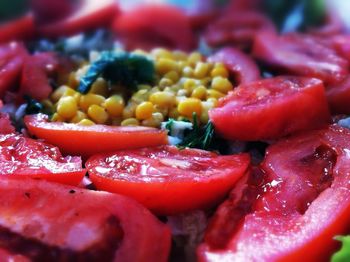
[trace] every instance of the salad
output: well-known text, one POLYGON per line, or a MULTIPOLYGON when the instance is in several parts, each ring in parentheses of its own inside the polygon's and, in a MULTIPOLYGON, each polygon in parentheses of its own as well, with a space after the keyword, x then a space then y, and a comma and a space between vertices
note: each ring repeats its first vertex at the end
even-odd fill
POLYGON ((350 102, 350 38, 347 26, 330 3, 320 0, 271 1, 266 0, 196 1, 185 3, 178 1, 158 3, 105 0, 53 0, 49 2, 41 0, 7 0, 0 3, 0 208, 0 261, 300 261, 348 261, 350 257, 350 102))

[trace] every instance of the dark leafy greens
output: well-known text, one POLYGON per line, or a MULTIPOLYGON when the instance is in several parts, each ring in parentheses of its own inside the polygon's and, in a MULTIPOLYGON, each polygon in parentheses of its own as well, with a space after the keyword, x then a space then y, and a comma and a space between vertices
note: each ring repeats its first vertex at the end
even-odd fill
POLYGON ((96 80, 100 76, 113 83, 121 85, 132 89, 136 88, 137 84, 144 83, 152 83, 154 80, 155 70, 153 62, 148 59, 144 56, 134 54, 126 52, 122 52, 104 51, 96 61, 92 63, 86 75, 81 78, 78 90, 79 92, 84 94, 88 92, 91 86, 96 80))
POLYGON ((342 242, 342 246, 340 250, 334 254, 333 255, 331 259, 331 262, 343 262, 350 261, 350 236, 338 236, 334 239, 341 241, 342 242))

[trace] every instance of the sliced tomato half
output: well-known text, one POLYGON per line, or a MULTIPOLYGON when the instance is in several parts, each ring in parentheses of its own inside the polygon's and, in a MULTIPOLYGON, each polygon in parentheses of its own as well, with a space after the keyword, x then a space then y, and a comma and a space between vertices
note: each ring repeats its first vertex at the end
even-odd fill
POLYGON ((44 140, 49 143, 58 147, 63 153, 74 155, 79 155, 86 157, 103 152, 107 152, 124 149, 138 148, 145 147, 163 145, 168 143, 166 132, 155 128, 143 127, 139 126, 135 127, 109 126, 105 125, 98 125, 86 126, 57 122, 48 122, 48 119, 46 115, 39 114, 37 115, 29 115, 25 116, 24 121, 30 133, 35 136, 44 140))
POLYGON ((326 46, 316 37, 296 33, 279 36, 269 33, 264 32, 258 34, 255 38, 253 50, 253 55, 262 62, 278 72, 282 72, 292 74, 309 77, 314 77, 322 80, 327 84, 331 84, 338 83, 344 80, 348 73, 348 62, 337 54, 332 48, 326 46))
POLYGON ((0 175, 5 176, 34 177, 67 184, 76 185, 80 183, 85 174, 80 157, 70 157, 72 156, 62 157, 62 156, 58 148, 42 142, 25 137, 21 135, 13 134, 0 135, 0 158, 1 160, 0 175))
POLYGON ((326 91, 327 95, 327 99, 330 107, 331 112, 334 114, 350 114, 350 102, 349 104, 350 98, 350 77, 347 77, 344 81, 338 84, 328 86, 326 91))
POLYGON ((198 248, 199 261, 329 261, 330 256, 338 244, 334 239, 335 235, 347 233, 349 229, 348 222, 350 218, 350 175, 349 171, 350 131, 336 126, 332 126, 326 129, 308 132, 279 142, 267 149, 266 157, 262 165, 263 173, 247 182, 242 184, 241 190, 232 191, 231 198, 221 206, 214 218, 215 223, 210 226, 203 244, 198 248), (225 228, 231 230, 224 240, 220 239, 218 232, 224 232, 225 228))
POLYGON ((167 261, 170 247, 170 230, 160 222, 146 209, 134 201, 123 196, 103 192, 99 192, 63 185, 30 179, 0 179, 0 200, 2 204, 0 210, 2 217, 0 223, 0 247, 7 257, 22 259, 7 261, 27 261, 22 258, 24 257, 31 261, 138 261, 142 262, 155 261, 163 262, 167 261))
POLYGON ((134 198, 157 214, 166 215, 172 215, 197 209, 205 209, 213 206, 223 199, 239 178, 247 171, 250 160, 247 154, 238 155, 222 156, 207 151, 192 149, 185 149, 181 150, 173 146, 157 147, 115 152, 91 157, 86 163, 91 180, 98 189, 122 194, 134 198))
POLYGON ((0 43, 4 43, 9 41, 18 40, 25 40, 29 38, 34 36, 35 32, 35 28, 33 15, 32 14, 28 14, 24 16, 4 23, 0 23, 0 43))
POLYGON ((64 18, 50 23, 38 25, 37 29, 40 35, 47 37, 53 37, 68 36, 83 32, 84 31, 90 30, 109 25, 118 13, 119 11, 116 1, 112 0, 104 0, 100 1, 90 0, 82 0, 80 4, 77 7, 75 12, 73 12, 68 16, 64 18))
POLYGON ((213 55, 209 56, 207 60, 212 63, 219 62, 223 63, 230 72, 237 85, 238 84, 245 84, 260 79, 260 71, 254 60, 250 57, 239 50, 231 47, 228 47, 221 49, 213 55))
POLYGON ((330 120, 330 116, 324 88, 322 81, 314 78, 292 77, 277 77, 266 79, 239 86, 221 100, 220 99, 217 107, 209 111, 209 116, 215 127, 215 130, 227 139, 255 141, 258 140, 275 139, 292 133, 298 131, 316 128, 328 124, 330 120))
POLYGON ((131 50, 136 48, 149 49, 160 46, 175 49, 191 50, 195 45, 195 41, 193 33, 191 29, 190 21, 183 11, 175 7, 167 5, 142 5, 123 13, 118 17, 116 19, 113 25, 113 28, 119 40, 121 40, 127 49, 131 50))
MULTIPOLYGON (((9 115, 4 113, 0 113, 0 134, 7 134, 16 132, 14 127, 11 123, 9 115)), ((0 103, 0 108, 2 107, 2 103, 0 103)))

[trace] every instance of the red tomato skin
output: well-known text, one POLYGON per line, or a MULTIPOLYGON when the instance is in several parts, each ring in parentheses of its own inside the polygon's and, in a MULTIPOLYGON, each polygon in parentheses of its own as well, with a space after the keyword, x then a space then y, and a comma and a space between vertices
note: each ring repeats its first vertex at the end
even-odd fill
POLYGON ((214 63, 219 62, 223 63, 233 76, 237 84, 245 84, 260 79, 260 71, 254 60, 247 55, 237 49, 231 47, 227 47, 220 50, 214 54, 208 57, 208 62, 214 63))
POLYGON ((350 102, 349 104, 350 98, 350 77, 347 77, 344 81, 339 84, 328 86, 326 92, 329 105, 332 114, 350 114, 350 102))
POLYGON ((297 77, 274 77, 276 78, 267 79, 240 86, 220 100, 217 107, 209 111, 209 116, 214 125, 216 131, 226 139, 252 141, 274 139, 302 130, 312 129, 326 125, 330 122, 330 115, 323 85, 321 81, 317 79, 297 77))
POLYGON ((52 0, 50 1, 50 5, 47 5, 47 1, 45 0, 30 0, 30 6, 35 16, 35 19, 38 24, 47 23, 63 19, 71 14, 77 6, 81 0, 77 1, 67 0, 52 0))
POLYGON ((3 24, 0 24, 0 43, 4 43, 15 40, 25 40, 30 38, 34 36, 35 34, 35 28, 33 16, 32 14, 28 14, 24 16, 15 20, 10 21, 3 24))
POLYGON ((114 21, 112 28, 116 34, 121 40, 127 49, 130 50, 137 48, 141 48, 147 50, 161 46, 173 49, 192 50, 195 46, 195 38, 191 29, 190 21, 183 11, 172 6, 164 5, 142 5, 123 13, 114 21))
POLYGON ((302 76, 319 78, 325 82, 325 84, 333 84, 338 83, 344 80, 348 73, 348 62, 337 54, 332 48, 326 46, 316 37, 294 33, 281 36, 265 32, 257 34, 254 41, 253 54, 257 59, 279 72, 280 72, 302 76))
POLYGON ((98 153, 107 152, 118 150, 163 145, 168 143, 167 133, 165 131, 153 128, 143 127, 115 127, 103 125, 83 126, 75 124, 71 124, 56 122, 48 122, 47 116, 40 114, 36 115, 27 115, 24 119, 25 124, 29 132, 39 138, 43 139, 47 142, 58 147, 63 153, 73 155, 79 155, 85 158, 98 153))
POLYGON ((135 150, 122 151, 100 155, 96 155, 87 160, 86 164, 90 177, 94 184, 98 189, 122 194, 133 198, 144 205, 158 215, 174 215, 197 209, 208 209, 223 200, 226 195, 235 183, 247 170, 249 165, 250 159, 247 154, 227 156, 219 156, 215 154, 199 150, 188 149, 180 150, 175 147, 164 146, 156 148, 147 148, 135 150), (153 176, 149 173, 145 174, 141 174, 142 171, 132 174, 129 172, 127 177, 117 176, 125 170, 114 169, 107 173, 100 173, 99 170, 107 170, 106 159, 118 157, 119 156, 126 156, 126 159, 135 159, 133 163, 128 162, 128 166, 138 166, 138 163, 142 163, 146 162, 145 167, 149 166, 159 171, 159 176, 153 176), (189 167, 185 167, 175 166, 179 162, 185 162, 189 167), (210 168, 209 163, 213 166, 210 168))
POLYGON ((60 183, 74 185, 78 185, 84 177, 86 171, 82 167, 82 162, 80 157, 62 157, 58 149, 41 141, 34 140, 8 131, 14 131, 13 127, 11 126, 13 130, 3 130, 7 133, 0 135, 0 158, 2 164, 0 168, 0 176, 25 177, 30 177, 39 179, 43 179, 60 183))
POLYGON ((105 26, 109 26, 112 21, 119 12, 119 8, 114 0, 105 0, 101 1, 89 0, 83 0, 81 6, 74 12, 69 16, 63 19, 49 23, 38 26, 37 29, 39 35, 46 37, 52 38, 56 38, 62 36, 70 36, 85 31, 94 29, 105 26))
MULTIPOLYGON (((15 129, 11 123, 9 115, 4 113, 0 113, 0 134, 5 134, 14 133, 15 131, 15 129)), ((0 108, 2 107, 0 104, 0 108)))
MULTIPOLYGON (((123 234, 113 241, 119 241, 115 248, 113 261, 124 262, 140 261, 145 262, 153 261, 166 262, 169 254, 171 237, 169 228, 161 223, 146 209, 132 200, 120 195, 88 190, 39 180, 6 178, 0 180, 0 197, 3 204, 0 208, 2 213, 6 213, 11 217, 17 217, 16 221, 10 219, 3 221, 2 226, 9 229, 14 233, 33 240, 38 240, 45 245, 58 248, 62 250, 67 249, 78 253, 78 257, 96 247, 104 240, 103 229, 109 218, 114 218, 123 234), (80 234, 73 238, 71 233, 80 234), (45 233, 41 231, 45 228, 45 233)), ((105 254, 91 252, 96 256, 101 256, 105 254)), ((2 247, 9 244, 5 243, 2 247)))
POLYGON ((39 53, 29 56, 25 59, 22 71, 20 88, 18 92, 18 99, 22 102, 24 94, 39 101, 41 101, 49 97, 52 92, 52 88, 49 82, 49 75, 53 73, 58 67, 58 60, 55 54, 50 52, 46 52, 42 53, 39 53))
MULTIPOLYGON (((333 238, 337 235, 346 234, 349 229, 348 222, 350 215, 350 189, 348 184, 350 164, 348 158, 350 131, 336 126, 331 126, 327 129, 308 132, 282 141, 268 148, 262 167, 265 174, 265 182, 259 187, 263 190, 252 207, 252 211, 244 218, 230 237, 225 247, 216 249, 211 247, 207 241, 198 248, 199 261, 328 261, 338 244, 333 238), (319 179, 324 179, 325 172, 322 167, 330 168, 328 174, 333 177, 326 182, 327 186, 323 186, 319 179), (333 153, 317 156, 317 149, 325 147, 333 153), (298 201, 308 206, 304 212, 298 211, 298 201), (335 153, 337 159, 332 159, 334 155, 335 153), (309 167, 309 161, 314 161, 309 167), (321 184, 321 188, 317 187, 321 184)), ((226 215, 220 206, 219 210, 221 217, 226 215)), ((231 203, 226 202, 225 207, 231 203)))
POLYGON ((2 97, 6 92, 14 87, 18 80, 19 76, 20 76, 24 61, 28 54, 24 46, 21 43, 15 42, 0 45, 0 97, 2 97))

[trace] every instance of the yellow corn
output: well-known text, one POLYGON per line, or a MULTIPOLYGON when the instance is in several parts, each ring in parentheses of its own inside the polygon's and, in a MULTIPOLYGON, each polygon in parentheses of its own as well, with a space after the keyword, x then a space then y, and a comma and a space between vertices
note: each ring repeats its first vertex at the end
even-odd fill
POLYGON ((188 77, 193 77, 194 73, 194 72, 193 68, 189 66, 185 66, 182 71, 183 76, 188 77))
POLYGON ((214 89, 211 89, 207 90, 207 97, 212 98, 220 99, 220 98, 225 96, 225 94, 218 91, 214 89))
POLYGON ((137 104, 133 103, 129 103, 126 107, 124 107, 122 115, 123 119, 130 118, 134 117, 135 116, 135 112, 137 104))
POLYGON ((154 56, 156 58, 162 58, 173 59, 173 55, 172 52, 169 51, 163 48, 156 48, 151 51, 152 56, 154 56))
POLYGON ((108 119, 108 115, 104 108, 101 107, 101 106, 94 104, 88 108, 88 109, 87 113, 89 117, 90 118, 96 123, 100 124, 104 124, 108 119))
POLYGON ((135 118, 128 118, 126 119, 121 122, 121 126, 137 126, 139 125, 139 121, 135 118))
POLYGON ((69 87, 70 86, 63 85, 59 87, 51 94, 50 99, 55 103, 62 97, 65 92, 69 87))
POLYGON ((157 61, 156 62, 156 66, 155 64, 156 70, 157 72, 164 75, 165 74, 170 71, 178 71, 178 64, 174 60, 166 58, 161 58, 157 61))
POLYGON ((78 110, 76 114, 70 121, 72 123, 78 123, 82 120, 88 117, 87 116, 84 112, 78 110))
POLYGON ((175 95, 171 92, 165 91, 161 92, 156 92, 152 94, 149 98, 149 101, 155 105, 157 105, 163 107, 171 106, 176 103, 175 99, 175 95))
POLYGON ((147 119, 151 117, 153 112, 153 104, 150 102, 143 102, 137 106, 136 109, 135 113, 136 117, 138 120, 142 120, 147 119))
POLYGON ((70 119, 70 118, 74 117, 77 112, 78 109, 77 102, 73 97, 67 96, 68 97, 63 97, 58 101, 57 108, 57 113, 62 117, 66 119, 70 119))
POLYGON ((174 84, 172 80, 164 77, 158 82, 160 83, 158 83, 160 88, 164 89, 165 87, 169 87, 173 85, 174 84))
POLYGON ((213 78, 211 86, 212 86, 212 88, 222 93, 226 94, 233 89, 233 86, 230 81, 226 78, 220 77, 222 76, 218 76, 213 78))
POLYGON ((201 85, 201 86, 196 87, 193 91, 191 95, 191 97, 201 99, 201 100, 205 99, 207 91, 208 90, 204 87, 206 86, 201 85))
POLYGON ((195 112, 197 116, 200 116, 201 114, 202 109, 201 100, 200 100, 196 98, 187 98, 179 103, 177 108, 179 113, 184 116, 190 118, 192 118, 193 113, 195 112))
POLYGON ((89 91, 89 93, 91 93, 99 95, 106 97, 108 94, 108 85, 105 79, 99 77, 92 85, 89 91))
POLYGON ((178 116, 179 118, 179 113, 177 109, 177 107, 172 107, 174 108, 170 108, 168 114, 169 118, 177 119, 178 116))
POLYGON ((163 115, 161 113, 157 112, 152 114, 151 118, 143 120, 142 123, 143 126, 154 127, 159 127, 161 123, 164 119, 163 115))
POLYGON ((146 85, 142 84, 137 86, 138 90, 151 90, 152 87, 150 85, 146 85))
POLYGON ((77 124, 85 126, 90 126, 96 124, 94 122, 89 119, 83 119, 77 124))
POLYGON ((171 71, 167 73, 164 75, 164 79, 165 78, 172 80, 173 83, 176 83, 179 79, 179 74, 175 71, 171 71))
POLYGON ((176 51, 173 52, 173 58, 177 60, 178 61, 183 61, 187 59, 187 54, 185 52, 176 50, 176 51))
POLYGON ((212 70, 210 74, 211 74, 211 77, 215 77, 219 76, 221 77, 228 78, 229 76, 228 70, 223 66, 215 66, 212 70))
POLYGON ((194 52, 192 53, 188 56, 188 60, 187 61, 191 64, 189 65, 195 66, 197 63, 202 61, 203 59, 202 55, 198 52, 194 52))
POLYGON ((110 115, 114 117, 117 117, 122 115, 124 107, 124 101, 122 97, 118 95, 114 95, 108 98, 107 98, 103 104, 103 106, 110 115))
POLYGON ((191 78, 189 78, 185 80, 183 84, 183 88, 189 93, 192 93, 193 90, 196 86, 196 80, 191 78))
POLYGON ((213 107, 216 107, 218 104, 218 100, 216 98, 210 97, 212 98, 208 98, 207 101, 208 102, 212 103, 213 107))
POLYGON ((150 94, 150 92, 145 89, 141 89, 143 90, 140 90, 133 94, 132 98, 131 96, 131 101, 136 102, 134 103, 139 104, 145 101, 147 101, 150 94))
POLYGON ((96 94, 87 94, 81 96, 79 102, 79 106, 82 110, 87 111, 90 106, 93 105, 102 105, 100 104, 104 103, 105 99, 104 97, 96 94))
POLYGON ((208 72, 210 67, 208 63, 206 63, 200 62, 196 64, 194 71, 194 77, 199 78, 204 78, 206 76, 208 72))
POLYGON ((61 117, 58 113, 54 113, 51 118, 52 121, 57 122, 64 122, 65 119, 61 117))

